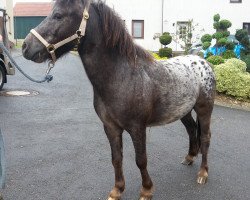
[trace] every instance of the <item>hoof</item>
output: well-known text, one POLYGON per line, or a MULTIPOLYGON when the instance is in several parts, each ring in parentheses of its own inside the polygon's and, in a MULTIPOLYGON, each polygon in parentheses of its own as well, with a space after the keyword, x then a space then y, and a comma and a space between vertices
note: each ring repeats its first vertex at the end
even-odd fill
POLYGON ((197 182, 198 184, 202 184, 202 185, 206 183, 208 178, 208 173, 205 169, 201 169, 199 173, 198 174, 197 182))
POLYGON ((121 200, 121 192, 119 191, 120 190, 114 187, 110 193, 107 199, 108 200, 121 200))
POLYGON ((192 165, 194 161, 194 157, 192 157, 188 155, 187 155, 183 161, 181 163, 184 165, 192 165))
POLYGON ((207 182, 208 177, 204 176, 205 177, 198 177, 197 179, 197 183, 203 185, 207 182))
POLYGON ((116 198, 108 197, 108 199, 106 200, 122 200, 120 198, 116 198))
POLYGON ((152 197, 140 197, 139 200, 152 200, 152 197))

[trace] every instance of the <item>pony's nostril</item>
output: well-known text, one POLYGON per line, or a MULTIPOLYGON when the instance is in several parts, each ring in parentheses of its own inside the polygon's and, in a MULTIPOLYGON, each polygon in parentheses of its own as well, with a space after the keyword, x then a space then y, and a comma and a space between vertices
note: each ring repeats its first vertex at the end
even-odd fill
POLYGON ((22 46, 22 48, 24 51, 27 47, 27 45, 25 41, 22 46))

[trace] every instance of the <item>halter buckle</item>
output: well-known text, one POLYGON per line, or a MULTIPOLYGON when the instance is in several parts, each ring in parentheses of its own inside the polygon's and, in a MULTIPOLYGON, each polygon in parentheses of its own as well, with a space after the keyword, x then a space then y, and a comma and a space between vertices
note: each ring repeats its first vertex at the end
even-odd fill
POLYGON ((52 44, 50 44, 47 48, 48 52, 51 53, 52 53, 56 50, 54 45, 52 44))

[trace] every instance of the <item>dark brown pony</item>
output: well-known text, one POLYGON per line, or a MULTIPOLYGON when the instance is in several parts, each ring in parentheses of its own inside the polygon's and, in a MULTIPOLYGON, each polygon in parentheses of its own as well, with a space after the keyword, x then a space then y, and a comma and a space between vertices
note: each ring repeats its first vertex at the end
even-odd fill
MULTIPOLYGON (((134 145, 136 156, 136 163, 141 172, 142 180, 142 188, 140 194, 140 200, 151 200, 153 193, 153 184, 147 170, 146 137, 146 127, 166 124, 180 119, 186 128, 190 141, 189 151, 182 164, 191 165, 200 151, 202 155, 202 161, 197 180, 199 184, 204 184, 208 176, 208 169, 207 158, 210 141, 210 123, 214 100, 215 82, 214 75, 209 64, 202 58, 195 56, 186 56, 173 58, 163 62, 156 62, 149 53, 134 43, 123 22, 114 11, 100 1, 89 4, 89 18, 87 22, 86 35, 79 40, 78 51, 89 79, 93 85, 94 95, 94 105, 96 112, 103 123, 105 132, 109 140, 112 153, 112 161, 115 172, 115 185, 108 197, 109 200, 119 200, 125 188, 125 182, 122 167, 123 153, 122 134, 125 129, 130 135, 134 145), (197 124, 191 115, 193 109, 197 114, 197 124)), ((78 29, 83 17, 83 11, 88 2, 84 0, 57 0, 51 13, 35 30, 49 43, 54 44, 74 34, 78 29)), ((26 58, 35 62, 42 62, 52 58, 44 46, 34 35, 30 34, 26 37, 23 47, 23 54, 26 58)), ((56 56, 59 57, 68 52, 78 43, 74 40, 56 50, 56 56)))

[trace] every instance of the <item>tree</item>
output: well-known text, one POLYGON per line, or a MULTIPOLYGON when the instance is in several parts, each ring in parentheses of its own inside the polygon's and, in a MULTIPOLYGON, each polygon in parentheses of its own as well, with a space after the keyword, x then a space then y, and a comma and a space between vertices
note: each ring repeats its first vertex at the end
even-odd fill
MULTIPOLYGON (((212 38, 216 40, 215 49, 216 47, 216 52, 218 52, 218 48, 226 46, 231 50, 234 48, 234 44, 233 43, 228 41, 227 38, 230 34, 231 33, 227 30, 232 26, 232 23, 228 20, 220 20, 220 16, 221 15, 217 14, 213 16, 214 21, 213 26, 216 31, 212 36, 212 38)), ((209 34, 205 34, 202 38, 203 49, 206 50, 211 44, 211 37, 209 34)))
POLYGON ((172 35, 171 37, 170 33, 166 32, 164 33, 163 34, 163 35, 159 37, 159 39, 160 43, 165 47, 160 49, 159 50, 159 56, 162 57, 172 57, 172 49, 167 47, 166 46, 172 42, 172 35))

